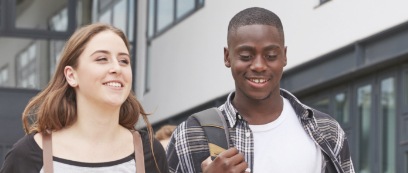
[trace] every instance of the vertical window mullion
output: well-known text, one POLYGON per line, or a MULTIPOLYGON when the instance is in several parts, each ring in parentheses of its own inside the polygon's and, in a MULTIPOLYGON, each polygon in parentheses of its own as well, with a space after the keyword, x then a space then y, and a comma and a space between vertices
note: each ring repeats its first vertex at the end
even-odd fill
POLYGON ((174 5, 173 12, 173 22, 169 25, 174 25, 175 22, 176 24, 177 18, 177 0, 172 1, 174 2, 174 3, 173 7, 174 5))
POLYGON ((158 22, 158 0, 153 0, 154 2, 154 10, 153 14, 154 13, 153 26, 154 30, 153 28, 153 37, 157 35, 157 32, 158 28, 157 30, 158 22))

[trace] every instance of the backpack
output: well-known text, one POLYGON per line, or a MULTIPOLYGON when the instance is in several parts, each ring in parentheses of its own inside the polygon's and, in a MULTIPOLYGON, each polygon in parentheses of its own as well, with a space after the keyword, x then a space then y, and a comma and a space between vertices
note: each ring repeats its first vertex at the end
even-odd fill
POLYGON ((228 127, 226 123, 226 121, 223 115, 219 110, 218 108, 210 108, 203 111, 196 113, 191 116, 192 117, 196 119, 203 129, 205 136, 207 137, 210 155, 212 160, 213 160, 222 152, 228 149, 229 147, 229 132, 228 127))

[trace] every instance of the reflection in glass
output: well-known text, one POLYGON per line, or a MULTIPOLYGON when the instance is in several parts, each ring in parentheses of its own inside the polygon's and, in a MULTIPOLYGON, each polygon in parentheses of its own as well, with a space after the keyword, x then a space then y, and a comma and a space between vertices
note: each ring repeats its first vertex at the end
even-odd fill
POLYGON ((157 30, 160 31, 171 24, 174 20, 174 1, 170 0, 157 0, 158 5, 157 18, 157 30))
POLYGON ((99 22, 109 24, 111 24, 112 13, 111 9, 109 9, 105 11, 99 15, 98 23, 99 22))
POLYGON ((403 76, 404 79, 403 80, 404 82, 403 87, 404 99, 403 97, 404 102, 404 106, 407 107, 408 107, 408 70, 405 70, 403 76))
POLYGON ((49 46, 50 54, 50 63, 49 61, 50 67, 50 76, 52 76, 53 75, 57 64, 60 58, 60 55, 65 44, 65 41, 50 40, 49 46))
POLYGON ((0 68, 0 87, 7 87, 8 85, 8 77, 9 79, 8 66, 6 65, 0 68))
POLYGON ((154 11, 155 1, 153 0, 149 0, 151 1, 147 1, 149 2, 148 7, 149 8, 148 11, 149 15, 148 16, 148 38, 151 38, 154 34, 154 16, 155 18, 154 13, 155 15, 154 11))
POLYGON ((37 62, 38 56, 37 58, 36 51, 37 47, 35 43, 34 41, 34 43, 17 55, 16 59, 17 63, 17 87, 28 88, 38 88, 39 86, 39 76, 37 66, 37 62))
POLYGON ((68 12, 67 8, 63 8, 59 13, 55 15, 50 19, 50 24, 49 22, 50 28, 50 30, 55 31, 60 31, 62 32, 67 31, 68 23, 68 12))
POLYGON ((179 18, 183 16, 189 12, 193 11, 195 6, 195 1, 197 0, 177 0, 177 16, 175 17, 179 18))
POLYGON ((329 112, 329 102, 330 102, 329 98, 322 98, 322 99, 315 101, 312 105, 313 108, 322 112, 327 113, 329 112))
POLYGON ((135 11, 134 7, 135 7, 134 3, 135 1, 133 0, 128 1, 129 5, 128 6, 128 15, 127 13, 128 21, 128 25, 127 36, 130 42, 133 42, 134 40, 134 33, 133 35, 134 31, 134 23, 135 11))
POLYGON ((382 136, 382 167, 383 173, 392 173, 396 172, 395 162, 396 130, 396 106, 395 99, 396 101, 394 78, 390 77, 381 81, 381 103, 380 112, 382 120, 382 131, 383 129, 382 136))
POLYGON ((1 28, 3 20, 2 22, 2 16, 4 15, 2 9, 2 5, 3 1, 0 0, 0 30, 1 28))
POLYGON ((150 89, 151 83, 150 85, 151 81, 151 64, 150 60, 151 52, 151 47, 149 43, 147 46, 146 58, 145 63, 145 76, 144 93, 147 93, 150 89))
POLYGON ((126 22, 128 14, 127 15, 126 1, 124 0, 120 0, 119 2, 114 5, 113 10, 113 25, 118 28, 120 29, 125 33, 127 33, 126 22))
POLYGON ((16 6, 16 14, 15 12, 16 19, 15 24, 16 28, 28 29, 51 30, 49 27, 49 19, 58 21, 58 29, 52 28, 56 31, 67 31, 68 20, 64 20, 67 15, 67 11, 60 14, 62 15, 55 18, 56 19, 51 19, 57 14, 59 14, 61 10, 67 7, 68 0, 26 0, 22 1, 14 1, 16 6), (53 7, 51 8, 44 8, 46 7, 53 7))
POLYGON ((357 93, 357 99, 358 115, 360 120, 359 139, 359 160, 360 172, 363 173, 370 173, 370 165, 369 158, 371 158, 372 157, 369 151, 371 143, 370 142, 370 131, 371 127, 370 125, 371 119, 372 97, 372 87, 371 85, 367 85, 362 87, 358 88, 357 93))
MULTIPOLYGON (((55 64, 50 62, 51 56, 50 52, 51 52, 50 48, 51 43, 55 42, 58 40, 34 39, 36 40, 30 39, 17 38, 5 37, 0 37, 0 52, 2 52, 2 56, 0 59, 0 68, 7 66, 7 82, 6 86, 13 88, 21 88, 40 89, 46 85, 49 81, 50 73, 50 65, 55 64)), ((64 41, 60 41, 61 47, 64 41)))
POLYGON ((343 92, 335 95, 334 100, 334 105, 335 109, 334 114, 336 118, 337 116, 338 121, 342 124, 348 124, 349 122, 350 117, 349 112, 349 105, 347 95, 345 92, 343 92))

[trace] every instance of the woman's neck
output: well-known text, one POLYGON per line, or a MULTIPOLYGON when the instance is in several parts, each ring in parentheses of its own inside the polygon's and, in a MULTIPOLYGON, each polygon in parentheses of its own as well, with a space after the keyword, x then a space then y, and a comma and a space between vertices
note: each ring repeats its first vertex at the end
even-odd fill
POLYGON ((107 140, 111 139, 117 134, 119 130, 124 128, 119 124, 119 117, 120 107, 113 107, 103 106, 95 104, 83 103, 77 103, 77 119, 75 123, 70 127, 67 128, 75 131, 76 134, 80 134, 89 139, 93 139, 96 138, 100 140, 106 139, 107 140))

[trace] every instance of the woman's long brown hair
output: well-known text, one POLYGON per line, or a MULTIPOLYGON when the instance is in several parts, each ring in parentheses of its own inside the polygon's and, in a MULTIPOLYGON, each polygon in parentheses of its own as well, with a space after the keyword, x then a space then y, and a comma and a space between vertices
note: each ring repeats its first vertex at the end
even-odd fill
MULTIPOLYGON (((121 30, 106 24, 91 24, 81 28, 74 33, 66 43, 61 55, 61 57, 55 72, 45 89, 30 100, 22 115, 23 126, 25 133, 39 132, 40 133, 46 131, 46 130, 55 131, 71 126, 77 119, 77 112, 76 97, 74 89, 67 83, 64 73, 64 68, 69 65, 75 69, 78 65, 78 59, 85 48, 90 39, 100 32, 109 30, 120 36, 126 45, 129 52, 129 42, 125 35, 121 30)), ((132 91, 120 108, 119 119, 119 124, 130 130, 136 130, 134 125, 138 122, 139 116, 142 116, 146 124, 152 153, 156 164, 156 167, 160 173, 153 150, 153 131, 151 125, 148 121, 147 114, 132 91)))

